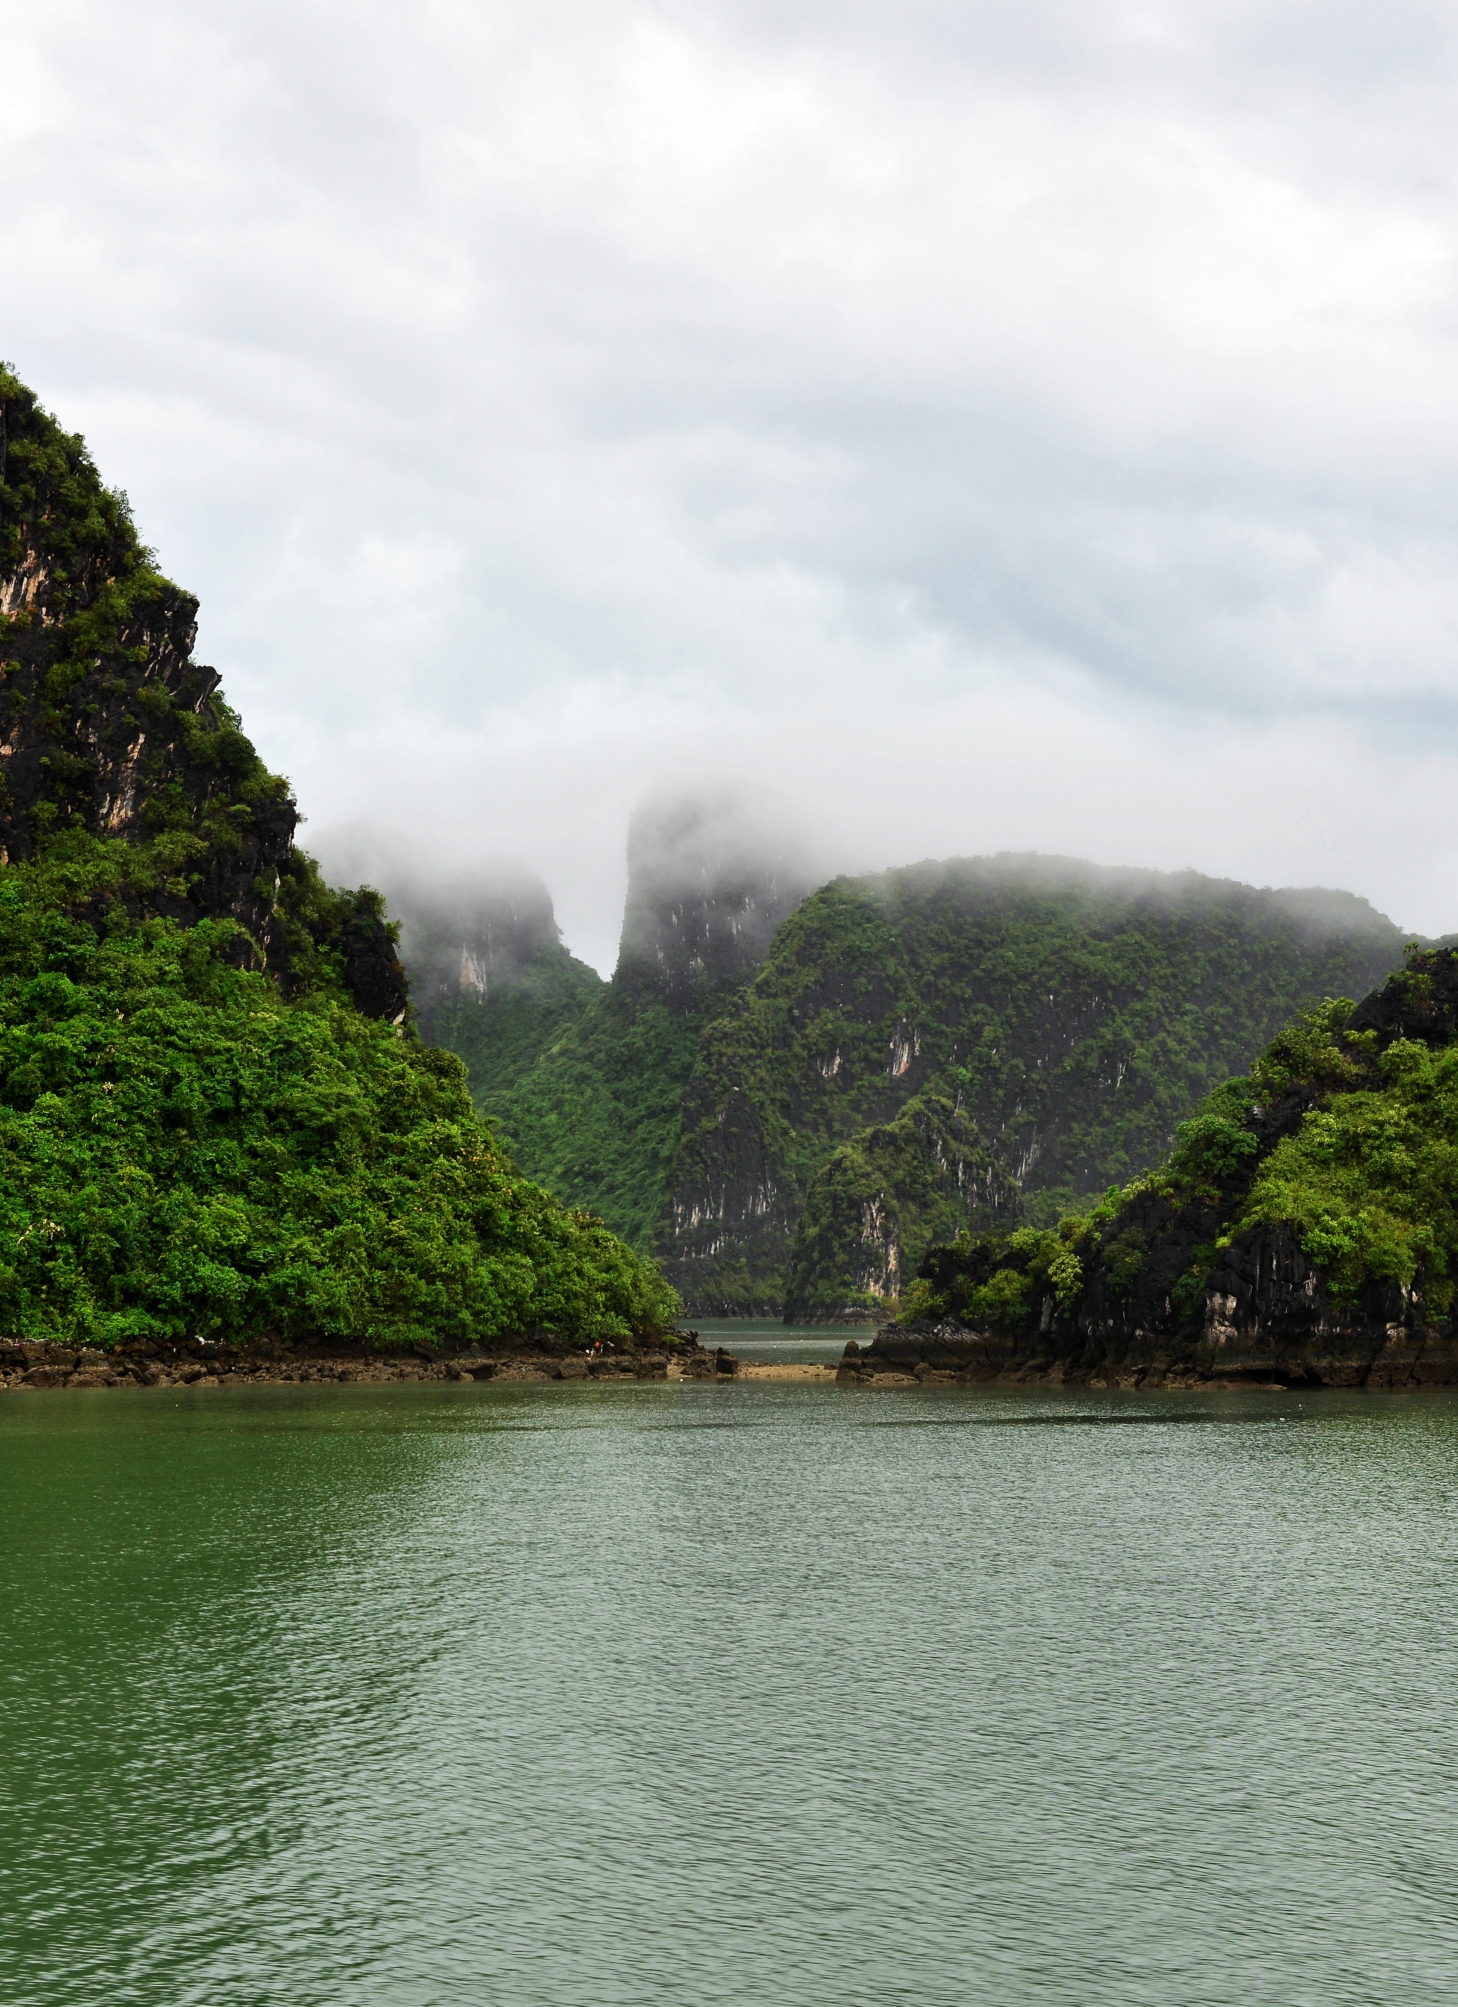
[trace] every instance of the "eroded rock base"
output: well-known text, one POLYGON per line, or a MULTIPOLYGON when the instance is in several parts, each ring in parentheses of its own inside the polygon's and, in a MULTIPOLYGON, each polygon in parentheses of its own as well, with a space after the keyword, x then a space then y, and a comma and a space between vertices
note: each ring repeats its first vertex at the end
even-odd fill
POLYGON ((659 1379, 721 1380, 736 1376, 740 1363, 731 1353, 702 1347, 693 1333, 683 1333, 669 1342, 586 1351, 547 1339, 522 1340, 489 1350, 476 1346, 450 1354, 423 1346, 376 1350, 296 1346, 273 1340, 238 1348, 196 1340, 174 1346, 148 1343, 108 1351, 0 1339, 0 1391, 40 1391, 49 1389, 241 1385, 262 1383, 472 1381, 531 1382, 564 1381, 620 1382, 659 1379))
POLYGON ((988 1383, 1188 1391, 1280 1390, 1321 1387, 1384 1390, 1458 1384, 1458 1342, 1439 1329, 1398 1325, 1364 1333, 1327 1334, 1312 1344, 1201 1344, 1184 1352, 1132 1346, 1121 1355, 1091 1347, 1076 1356, 1057 1356, 1025 1341, 972 1332, 957 1325, 887 1327, 865 1348, 849 1342, 836 1376, 838 1384, 879 1386, 988 1383))

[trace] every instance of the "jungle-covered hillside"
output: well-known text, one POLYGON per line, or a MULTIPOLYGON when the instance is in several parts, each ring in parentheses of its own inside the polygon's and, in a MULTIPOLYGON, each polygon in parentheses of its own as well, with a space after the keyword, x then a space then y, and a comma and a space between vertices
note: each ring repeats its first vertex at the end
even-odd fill
POLYGON ((491 1111, 604 991, 604 979, 565 948, 545 884, 520 868, 487 864, 476 873, 423 877, 387 869, 378 876, 403 922, 401 945, 417 1027, 424 1042, 455 1051, 466 1065, 471 1090, 481 1108, 491 1111))
POLYGON ((922 865, 828 885, 805 901, 779 931, 761 970, 704 1031, 685 1098, 671 1193, 668 1271, 692 1306, 726 1312, 783 1307, 793 1319, 869 1310, 897 1296, 927 1246, 967 1228, 1045 1223, 1161 1161, 1180 1122, 1215 1083, 1246 1066, 1300 1008, 1331 995, 1362 993, 1402 959, 1400 932, 1362 900, 1343 893, 1262 890, 1197 875, 1103 869, 1074 860, 1008 855, 922 865))
POLYGON ((944 1346, 985 1370, 1051 1371, 1141 1379, 1170 1373, 1260 1375, 1299 1380, 1393 1384, 1458 1375, 1451 1326, 1458 1252, 1458 950, 1412 951, 1404 967, 1358 1007, 1338 998, 1306 1011, 1281 1033, 1246 1074, 1221 1084, 1181 1125, 1163 1165, 1050 1229, 962 1236, 927 1251, 903 1312, 910 1351, 927 1351, 916 1326, 941 1326, 944 1346), (959 1345, 957 1329, 980 1337, 959 1345))
POLYGON ((487 933, 450 942, 457 987, 435 1010, 436 1035, 467 1059, 478 1101, 514 1157, 570 1204, 592 1208, 643 1251, 658 1251, 691 1307, 702 1314, 864 1315, 897 1298, 927 1246, 970 1229, 1044 1224, 1161 1161, 1180 1122, 1216 1082, 1246 1065, 1301 1007, 1369 988, 1402 959, 1400 932, 1362 900, 1340 892, 1263 890, 1195 875, 1108 870, 1074 860, 1021 856, 960 860, 833 882, 804 899, 792 874, 712 873, 682 854, 670 872, 660 842, 645 873, 639 845, 619 966, 606 986, 571 962, 548 915, 535 949, 480 988, 487 933))
POLYGON ((409 1023, 405 979, 378 894, 333 891, 293 841, 298 814, 286 782, 267 770, 219 693, 217 674, 192 660, 197 603, 162 576, 134 530, 124 498, 105 489, 80 439, 63 431, 12 374, 0 372, 0 1328, 17 1336, 113 1343, 150 1335, 441 1343, 544 1329, 590 1337, 656 1331, 678 1306, 653 1265, 513 1171, 472 1109, 459 1060, 421 1045, 409 1023))

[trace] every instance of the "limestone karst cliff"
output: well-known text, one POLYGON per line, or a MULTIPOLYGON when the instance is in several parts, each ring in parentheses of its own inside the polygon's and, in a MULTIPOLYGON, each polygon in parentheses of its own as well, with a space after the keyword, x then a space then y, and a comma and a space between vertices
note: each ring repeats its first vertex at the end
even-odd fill
POLYGON ((545 1332, 571 1342, 654 1338, 678 1307, 657 1271, 597 1223, 573 1213, 511 1169, 471 1107, 461 1062, 415 1038, 393 932, 378 892, 335 893, 292 842, 297 816, 287 784, 265 768, 192 648, 196 604, 161 575, 84 451, 9 373, 0 372, 0 1090, 0 1338, 92 1348, 274 1343, 456 1347, 545 1332))
POLYGON ((518 1082, 604 988, 602 977, 566 950, 546 885, 514 860, 498 858, 432 868, 419 858, 419 832, 380 823, 356 823, 331 830, 320 839, 321 859, 335 873, 364 880, 385 894, 390 914, 400 925, 400 958, 408 976, 414 1020, 423 1042, 446 1048, 464 1060, 472 1093, 485 1108, 518 1082))
POLYGON ((602 980, 564 950, 547 886, 525 871, 497 869, 468 877, 438 876, 389 901, 402 920, 401 956, 411 980, 411 994, 421 1035, 430 1043, 450 1043, 437 1035, 438 1020, 460 1005, 486 1006, 510 993, 534 986, 595 994, 602 980))
POLYGON ((0 863, 24 863, 42 842, 70 829, 126 842, 147 857, 134 863, 130 890, 136 905, 188 925, 202 918, 232 918, 244 931, 238 946, 292 995, 305 985, 321 953, 342 975, 362 1011, 398 1021, 406 1009, 405 980, 376 894, 332 892, 293 842, 299 814, 286 782, 266 769, 220 693, 218 672, 193 660, 198 602, 158 573, 132 524, 124 498, 104 488, 80 440, 63 432, 13 376, 0 370, 0 806, 0 863))
MULTIPOLYGON (((806 892, 810 873, 798 843, 729 792, 711 791, 647 804, 632 820, 628 846, 629 880, 619 958, 612 979, 557 1028, 534 1062, 513 1082, 478 1092, 478 1103, 520 1165, 569 1203, 596 1212, 637 1246, 656 1251, 665 1237, 668 1181, 679 1137, 683 1090, 694 1066, 702 1030, 755 971, 778 927, 806 892)), ((447 1042, 466 1055, 459 1019, 447 1042)), ((483 1079, 487 1061, 473 1062, 483 1079)))
POLYGON ((685 1094, 665 1256, 676 1285, 699 1314, 784 1309, 793 1319, 864 1313, 897 1294, 927 1244, 964 1226, 1051 1217, 1159 1160, 1182 1116, 1214 1082, 1246 1063, 1297 1008, 1324 995, 1363 991, 1400 959, 1401 935, 1391 923, 1350 894, 1266 891, 1189 874, 1107 870, 1074 860, 1007 856, 922 865, 823 887, 782 927, 759 974, 707 1028, 685 1094))
POLYGON ((866 1378, 888 1371, 1041 1377, 1131 1385, 1218 1381, 1385 1387, 1458 1382, 1458 1346, 1452 1315, 1458 1271, 1458 949, 1415 951, 1404 967, 1357 1007, 1332 1001, 1292 1023, 1246 1075, 1223 1084, 1180 1128, 1173 1153, 1159 1170, 1053 1231, 966 1237, 927 1251, 904 1323, 885 1330, 869 1353, 847 1361, 847 1374, 866 1378))
POLYGON ((621 988, 664 1006, 674 1017, 702 1022, 758 970, 781 923, 812 888, 813 874, 804 847, 792 834, 754 817, 731 790, 691 794, 643 805, 632 818, 628 836, 628 886, 615 982, 621 988))
POLYGON ((604 989, 603 978, 564 947, 546 886, 526 873, 497 871, 472 880, 438 881, 402 894, 390 907, 403 918, 401 953, 409 978, 420 1036, 458 1054, 465 1063, 472 1091, 482 1108, 491 1107, 564 1035, 604 989))
MULTIPOLYGON (((1045 1220, 1159 1160, 1180 1120, 1214 1081, 1248 1061, 1294 1010, 1327 994, 1366 989, 1401 958, 1399 930, 1351 894, 1262 890, 1221 881, 1026 856, 950 861, 830 884, 807 898, 794 856, 727 840, 719 818, 680 801, 637 821, 620 960, 611 983, 521 989, 495 1020, 476 1003, 436 1007, 436 1035, 469 1060, 480 1104, 520 1162, 571 1203, 599 1212, 640 1246, 658 1252, 698 1314, 863 1315, 899 1295, 926 1246, 960 1229, 1045 1220)), ((461 983, 459 928, 440 961, 442 983, 461 983)))

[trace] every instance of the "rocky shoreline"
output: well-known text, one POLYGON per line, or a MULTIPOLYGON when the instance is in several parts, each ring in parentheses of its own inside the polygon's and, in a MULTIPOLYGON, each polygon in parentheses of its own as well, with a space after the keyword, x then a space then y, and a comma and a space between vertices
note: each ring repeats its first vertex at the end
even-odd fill
POLYGON ((628 1381, 768 1382, 890 1388, 984 1384, 1157 1391, 1273 1391, 1325 1387, 1384 1389, 1458 1384, 1458 1349, 1444 1336, 1393 1329, 1375 1349, 1356 1354, 1339 1347, 1318 1356, 1308 1349, 1259 1357, 1153 1359, 1057 1357, 955 1325, 885 1326, 866 1347, 851 1339, 836 1364, 743 1361, 721 1346, 705 1348, 691 1330, 674 1334, 671 1341, 588 1352, 545 1337, 449 1353, 421 1346, 377 1349, 292 1345, 280 1340, 232 1347, 196 1340, 176 1345, 145 1343, 109 1351, 0 1338, 0 1392, 189 1386, 201 1389, 255 1384, 460 1382, 621 1384, 628 1381))
POLYGON ((885 1326, 866 1349, 850 1341, 836 1376, 838 1385, 993 1384, 1217 1392, 1332 1388, 1388 1390, 1458 1384, 1458 1342, 1446 1331, 1399 1321, 1374 1329, 1312 1323, 1303 1329, 1248 1332, 1218 1326, 1195 1344, 1180 1346, 1152 1334, 1138 1333, 1138 1341, 1118 1345, 1103 1341, 1062 1349, 1044 1333, 1018 1337, 976 1332, 955 1323, 885 1326))
POLYGON ((173 1345, 149 1342, 108 1350, 0 1338, 0 1391, 189 1386, 200 1388, 275 1383, 355 1382, 377 1384, 431 1381, 563 1382, 621 1383, 630 1380, 727 1380, 739 1375, 740 1361, 722 1348, 704 1348, 694 1332, 673 1333, 671 1341, 585 1351, 548 1338, 525 1340, 488 1350, 476 1345, 451 1354, 425 1346, 385 1348, 312 1347, 271 1340, 236 1347, 197 1339, 173 1345))

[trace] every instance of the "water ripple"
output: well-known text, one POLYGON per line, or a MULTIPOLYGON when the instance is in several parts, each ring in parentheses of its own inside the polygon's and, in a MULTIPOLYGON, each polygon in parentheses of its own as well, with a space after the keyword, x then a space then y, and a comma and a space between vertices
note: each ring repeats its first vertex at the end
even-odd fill
POLYGON ((1 1408, 0 1685, 7 1741, 0 1818, 0 1995, 11 2007, 763 2007, 966 2007, 1434 2007, 1458 1982, 1454 1583, 1458 1568, 1458 1404, 1448 1397, 1241 1395, 1189 1398, 939 1389, 876 1395, 765 1383, 731 1388, 302 1388, 14 1398, 1 1408))

